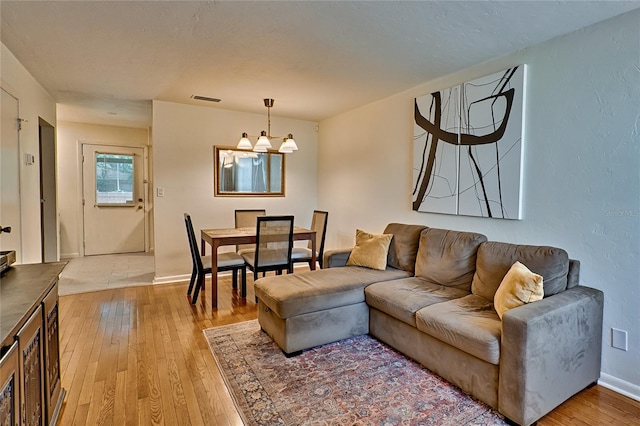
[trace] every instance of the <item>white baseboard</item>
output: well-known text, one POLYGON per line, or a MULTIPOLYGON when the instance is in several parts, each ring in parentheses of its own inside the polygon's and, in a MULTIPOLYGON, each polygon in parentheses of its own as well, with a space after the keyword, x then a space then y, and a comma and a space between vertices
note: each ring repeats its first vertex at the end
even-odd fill
MULTIPOLYGON (((166 284, 170 283, 190 281, 191 275, 190 273, 188 274, 177 275, 171 276, 155 277, 152 283, 153 285, 160 284, 166 284)), ((220 276, 230 275, 231 271, 227 271, 223 272, 220 272, 219 275, 220 276)))
POLYGON ((60 259, 62 260, 66 260, 70 259, 77 258, 81 257, 79 253, 68 253, 66 254, 60 254, 60 259))
POLYGON ((155 276, 152 283, 154 285, 159 284, 163 284, 179 282, 189 281, 191 276, 191 274, 183 274, 185 275, 165 276, 161 277, 155 276))
POLYGON ((614 376, 609 375, 605 373, 601 372, 601 376, 599 380, 598 379, 598 384, 635 400, 640 401, 640 386, 627 382, 618 378, 614 376))

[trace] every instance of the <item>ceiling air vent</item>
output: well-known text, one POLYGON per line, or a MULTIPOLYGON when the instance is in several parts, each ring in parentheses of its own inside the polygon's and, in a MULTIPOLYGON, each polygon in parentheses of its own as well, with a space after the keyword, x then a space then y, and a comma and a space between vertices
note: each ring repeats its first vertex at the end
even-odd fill
POLYGON ((199 95, 192 95, 191 98, 197 100, 205 101, 210 102, 216 102, 216 103, 221 101, 221 99, 208 97, 199 95))

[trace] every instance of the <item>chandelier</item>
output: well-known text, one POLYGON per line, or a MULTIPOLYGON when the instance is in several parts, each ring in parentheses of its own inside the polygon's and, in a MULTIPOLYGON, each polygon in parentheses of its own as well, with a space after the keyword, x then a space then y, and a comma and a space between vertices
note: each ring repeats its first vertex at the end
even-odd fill
POLYGON ((244 131, 236 149, 251 150, 255 152, 266 152, 272 148, 271 139, 282 139, 282 143, 277 151, 281 153, 291 153, 298 150, 298 148, 291 133, 286 136, 270 136, 270 129, 271 123, 270 114, 270 110, 273 106, 275 100, 268 98, 263 100, 268 112, 268 129, 266 132, 263 130, 257 140, 257 141, 254 147, 248 137, 258 137, 256 136, 250 136, 244 131))

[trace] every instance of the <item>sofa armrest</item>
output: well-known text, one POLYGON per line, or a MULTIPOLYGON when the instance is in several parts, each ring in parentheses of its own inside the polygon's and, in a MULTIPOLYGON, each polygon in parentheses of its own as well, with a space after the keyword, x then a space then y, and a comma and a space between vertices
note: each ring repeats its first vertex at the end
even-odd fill
POLYGON ((353 248, 349 248, 347 249, 340 249, 328 250, 324 252, 323 263, 323 268, 340 267, 345 266, 349 256, 353 248))
POLYGON ((502 328, 499 385, 499 411, 507 417, 521 425, 529 425, 587 386, 597 381, 600 376, 604 296, 601 291, 588 287, 578 286, 539 301, 507 311, 502 318, 502 328))

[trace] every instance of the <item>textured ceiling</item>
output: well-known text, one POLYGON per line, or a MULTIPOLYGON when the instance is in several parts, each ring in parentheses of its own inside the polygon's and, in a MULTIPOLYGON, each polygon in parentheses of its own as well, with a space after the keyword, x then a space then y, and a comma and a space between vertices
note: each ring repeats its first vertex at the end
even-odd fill
POLYGON ((264 113, 263 97, 275 98, 273 115, 317 121, 383 98, 469 66, 504 55, 640 7, 640 2, 530 1, 317 2, 145 1, 1 1, 1 40, 60 105, 58 119, 139 126, 150 125, 152 99, 252 112, 264 113), (223 99, 216 105, 190 99, 193 94, 223 99))

